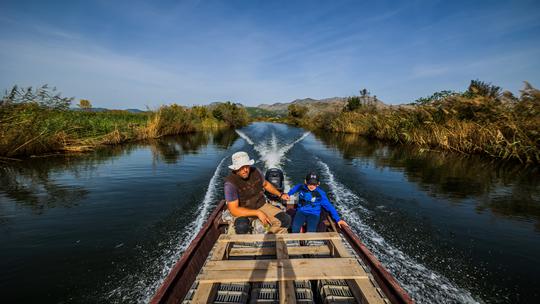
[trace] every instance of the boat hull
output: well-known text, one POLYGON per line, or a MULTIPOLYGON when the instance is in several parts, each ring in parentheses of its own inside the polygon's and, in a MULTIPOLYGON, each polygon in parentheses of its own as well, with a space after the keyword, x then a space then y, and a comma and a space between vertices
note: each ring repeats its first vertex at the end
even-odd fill
MULTIPOLYGON (((193 240, 190 245, 165 279, 156 293, 150 302, 151 304, 164 303, 180 303, 184 298, 190 289, 208 257, 211 250, 221 234, 225 232, 226 223, 221 221, 221 215, 226 205, 222 200, 216 207, 201 230, 193 240)), ((343 235, 352 248, 369 268, 375 280, 391 303, 414 303, 411 298, 388 271, 384 267, 361 241, 359 237, 347 226, 343 229, 333 226, 336 231, 343 235)))

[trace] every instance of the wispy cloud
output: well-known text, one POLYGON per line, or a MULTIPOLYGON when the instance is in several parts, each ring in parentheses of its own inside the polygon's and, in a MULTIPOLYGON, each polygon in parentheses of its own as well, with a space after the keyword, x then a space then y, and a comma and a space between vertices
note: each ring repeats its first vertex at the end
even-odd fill
POLYGON ((390 5, 344 1, 336 4, 314 3, 242 3, 191 1, 163 3, 134 2, 120 4, 115 2, 101 1, 83 4, 73 3, 64 7, 61 13, 43 6, 36 9, 24 4, 15 4, 0 13, 0 87, 5 88, 14 84, 35 85, 46 83, 57 86, 67 95, 91 99, 96 106, 133 107, 156 106, 167 101, 187 104, 206 103, 219 100, 232 100, 251 105, 310 97, 317 98, 352 95, 364 86, 386 102, 409 101, 441 89, 461 89, 472 77, 494 82, 506 89, 515 90, 522 79, 540 83, 539 63, 540 13, 528 4, 509 5, 498 3, 488 6, 472 3, 465 10, 460 3, 414 1, 399 5, 390 5))

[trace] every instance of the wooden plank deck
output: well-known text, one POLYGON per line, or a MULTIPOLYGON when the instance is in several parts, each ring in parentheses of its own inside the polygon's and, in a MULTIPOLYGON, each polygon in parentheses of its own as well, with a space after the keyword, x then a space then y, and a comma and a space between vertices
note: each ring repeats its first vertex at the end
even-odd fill
POLYGON ((323 280, 342 279, 346 280, 357 300, 363 303, 376 304, 385 303, 363 268, 344 246, 339 235, 333 231, 328 233, 320 233, 248 235, 221 235, 218 240, 212 256, 203 268, 199 276, 199 285, 193 297, 192 303, 210 303, 215 295, 217 283, 250 282, 278 282, 280 293, 280 303, 296 303, 294 280, 323 280), (303 241, 306 240, 327 240, 328 246, 287 246, 287 241, 303 241), (233 248, 232 243, 249 243, 252 242, 274 242, 275 246, 256 248, 233 248), (244 256, 251 255, 275 255, 277 259, 239 260, 228 260, 227 257, 244 256), (316 258, 289 258, 290 255, 300 255, 303 254, 331 254, 332 257, 316 258))
MULTIPOLYGON (((286 262, 290 262, 288 253, 288 249, 286 243, 282 240, 278 240, 275 245, 276 249, 277 265, 277 269, 276 269, 278 278, 285 275, 285 267, 292 266, 286 262)), ((296 304, 296 298, 295 294, 294 281, 288 280, 289 281, 280 280, 279 285, 279 294, 280 304, 289 303, 296 304)), ((267 271, 268 267, 263 271, 267 271)))
MULTIPOLYGON (((276 255, 276 247, 262 247, 260 248, 232 248, 229 253, 229 256, 233 256, 237 257, 242 256, 251 256, 272 255, 276 255)), ((330 255, 331 251, 329 247, 325 245, 320 246, 302 246, 288 247, 287 251, 289 255, 302 255, 306 254, 321 255, 330 255)))
POLYGON ((330 259, 332 258, 324 259, 311 258, 305 259, 257 260, 208 262, 198 280, 202 283, 231 282, 259 282, 280 281, 303 280, 332 279, 358 279, 367 278, 367 274, 354 258, 350 259, 344 258, 330 259))
POLYGON ((218 240, 218 242, 238 242, 242 243, 259 242, 275 242, 278 240, 286 241, 305 240, 342 240, 338 233, 334 232, 325 232, 323 233, 300 233, 278 234, 249 234, 221 235, 218 240))
MULTIPOLYGON (((217 285, 212 282, 204 283, 206 282, 199 282, 199 287, 198 285, 197 292, 193 295, 192 303, 202 304, 203 303, 207 303, 209 299, 213 299, 217 291, 217 285)), ((229 243, 217 243, 212 254, 211 261, 217 261, 221 260, 226 257, 228 248, 229 248, 229 243)))
MULTIPOLYGON (((357 299, 362 299, 362 303, 374 303, 381 304, 385 303, 370 280, 366 280, 367 277, 362 279, 356 278, 352 280, 346 280, 351 290, 357 299)), ((335 251, 337 255, 343 258, 351 257, 350 253, 345 247, 341 241, 339 242, 332 242, 330 246, 333 246, 335 251)))

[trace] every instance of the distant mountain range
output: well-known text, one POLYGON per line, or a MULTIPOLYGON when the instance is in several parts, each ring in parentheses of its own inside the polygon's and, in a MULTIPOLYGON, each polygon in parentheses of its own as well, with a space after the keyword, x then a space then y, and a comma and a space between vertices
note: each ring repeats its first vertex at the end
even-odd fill
MULTIPOLYGON (((285 103, 263 104, 256 107, 264 110, 273 112, 280 115, 287 115, 289 105, 294 104, 302 105, 308 107, 308 114, 315 114, 321 112, 338 112, 342 111, 347 104, 348 97, 331 97, 333 98, 318 99, 320 100, 309 98, 301 99, 297 99, 291 102, 285 103)), ((373 104, 377 107, 388 107, 383 102, 372 96, 362 96, 360 98, 364 104, 373 104)))
MULTIPOLYGON (((302 105, 308 107, 308 114, 316 114, 322 112, 340 112, 347 104, 348 97, 330 97, 332 98, 316 99, 310 98, 298 99, 288 102, 280 102, 272 104, 261 104, 255 107, 246 107, 250 115, 256 117, 283 117, 288 115, 288 106, 292 104, 302 105)), ((372 104, 379 108, 388 107, 387 105, 373 96, 360 96, 361 101, 366 104, 372 104)), ((102 112, 112 110, 105 108, 91 108, 90 111, 95 112, 102 112)), ((147 112, 137 109, 125 109, 125 111, 133 113, 140 113, 147 112)), ((220 102, 214 102, 206 106, 212 108, 216 106, 220 102)), ((81 111, 81 108, 72 108, 73 111, 81 111)))

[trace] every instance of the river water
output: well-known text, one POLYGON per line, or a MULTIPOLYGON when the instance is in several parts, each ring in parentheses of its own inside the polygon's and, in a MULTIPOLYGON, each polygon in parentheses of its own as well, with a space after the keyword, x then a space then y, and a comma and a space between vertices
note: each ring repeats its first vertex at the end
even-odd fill
POLYGON ((227 165, 233 152, 244 150, 257 160, 256 166, 262 169, 278 167, 284 170, 287 188, 300 182, 308 171, 315 170, 321 174, 321 185, 328 193, 338 210, 366 244, 418 303, 532 303, 540 296, 538 277, 540 270, 540 174, 538 168, 434 151, 421 151, 412 147, 390 145, 363 139, 353 135, 313 134, 301 129, 279 124, 255 123, 241 130, 180 136, 155 141, 102 149, 89 154, 35 158, 15 163, 0 163, 0 292, 7 303, 128 303, 147 302, 223 195, 222 181, 228 173, 227 165))

